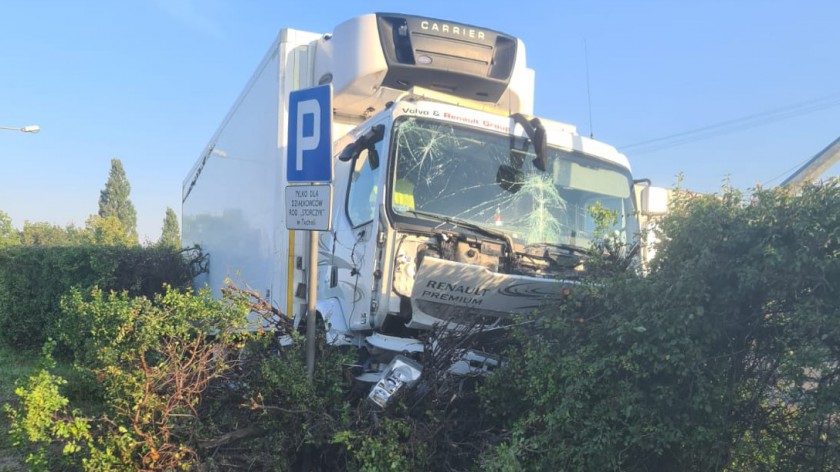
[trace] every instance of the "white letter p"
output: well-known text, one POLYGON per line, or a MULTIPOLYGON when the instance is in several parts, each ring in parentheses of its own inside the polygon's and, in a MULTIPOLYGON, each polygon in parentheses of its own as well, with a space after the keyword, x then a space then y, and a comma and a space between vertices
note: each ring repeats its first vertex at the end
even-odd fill
POLYGON ((303 152, 306 150, 312 150, 317 149, 320 141, 320 107, 318 101, 314 99, 310 99, 298 102, 297 109, 297 121, 296 140, 297 144, 296 153, 296 170, 299 172, 303 170, 303 152), (303 119, 306 114, 313 114, 313 131, 312 136, 303 137, 303 119))

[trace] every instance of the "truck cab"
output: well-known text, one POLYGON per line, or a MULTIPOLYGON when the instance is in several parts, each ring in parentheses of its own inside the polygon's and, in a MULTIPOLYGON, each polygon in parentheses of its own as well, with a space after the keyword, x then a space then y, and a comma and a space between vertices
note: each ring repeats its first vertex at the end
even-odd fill
POLYGON ((563 297, 563 289, 575 283, 584 267, 584 259, 594 240, 597 224, 591 210, 598 206, 616 215, 610 233, 623 241, 630 242, 640 232, 628 159, 610 146, 578 135, 571 125, 540 120, 547 139, 541 162, 526 131, 508 116, 432 100, 421 91, 408 93, 358 131, 359 138, 347 137, 335 165, 335 200, 332 232, 321 234, 320 263, 323 277, 318 293, 333 297, 343 316, 329 319, 335 333, 370 330, 381 332, 431 329, 434 324, 468 322, 479 317, 498 321, 514 313, 524 313, 563 297))

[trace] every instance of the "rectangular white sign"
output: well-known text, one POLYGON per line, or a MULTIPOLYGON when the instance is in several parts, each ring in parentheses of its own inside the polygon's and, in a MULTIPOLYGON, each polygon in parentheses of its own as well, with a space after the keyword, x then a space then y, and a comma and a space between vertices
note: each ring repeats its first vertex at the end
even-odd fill
POLYGON ((296 230, 329 231, 331 227, 332 185, 326 184, 319 185, 299 185, 287 186, 285 191, 286 223, 287 229, 296 230))

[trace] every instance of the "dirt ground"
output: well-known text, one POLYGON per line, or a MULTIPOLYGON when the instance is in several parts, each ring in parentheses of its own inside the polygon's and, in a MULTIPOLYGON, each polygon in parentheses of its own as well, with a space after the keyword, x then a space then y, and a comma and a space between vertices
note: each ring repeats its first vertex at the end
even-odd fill
MULTIPOLYGON (((20 456, 6 457, 0 456, 0 472, 23 472, 27 470, 24 463, 23 458, 19 457, 20 456)), ((0 455, 5 454, 10 451, 4 449, 0 449, 0 455)))

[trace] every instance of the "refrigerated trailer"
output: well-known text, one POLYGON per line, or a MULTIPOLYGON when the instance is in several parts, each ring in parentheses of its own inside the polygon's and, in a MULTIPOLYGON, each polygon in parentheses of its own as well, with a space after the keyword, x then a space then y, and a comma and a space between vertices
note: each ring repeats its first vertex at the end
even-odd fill
MULTIPOLYGON (((534 116, 534 71, 527 67, 523 41, 504 33, 455 22, 398 14, 378 13, 347 20, 325 35, 284 28, 187 176, 183 186, 183 245, 198 244, 209 257, 209 270, 194 282, 218 292, 228 280, 261 293, 279 312, 298 321, 306 316, 307 273, 317 271, 317 314, 324 322, 329 343, 356 347, 366 355, 361 380, 381 383, 395 370, 405 373, 420 368, 411 359, 422 351, 424 338, 433 327, 455 328, 478 323, 486 327, 502 326, 513 314, 530 312, 543 305, 562 301, 566 289, 578 281, 597 226, 591 210, 595 206, 613 211, 612 237, 630 243, 637 237, 642 210, 654 210, 659 193, 646 186, 638 199, 627 158, 610 145, 579 135, 574 126, 534 116), (326 84, 332 86, 333 189, 331 228, 317 237, 318 267, 308 265, 308 232, 286 229, 287 149, 290 92, 326 84)), ((492 358, 467 352, 455 370, 483 369, 492 358)))

